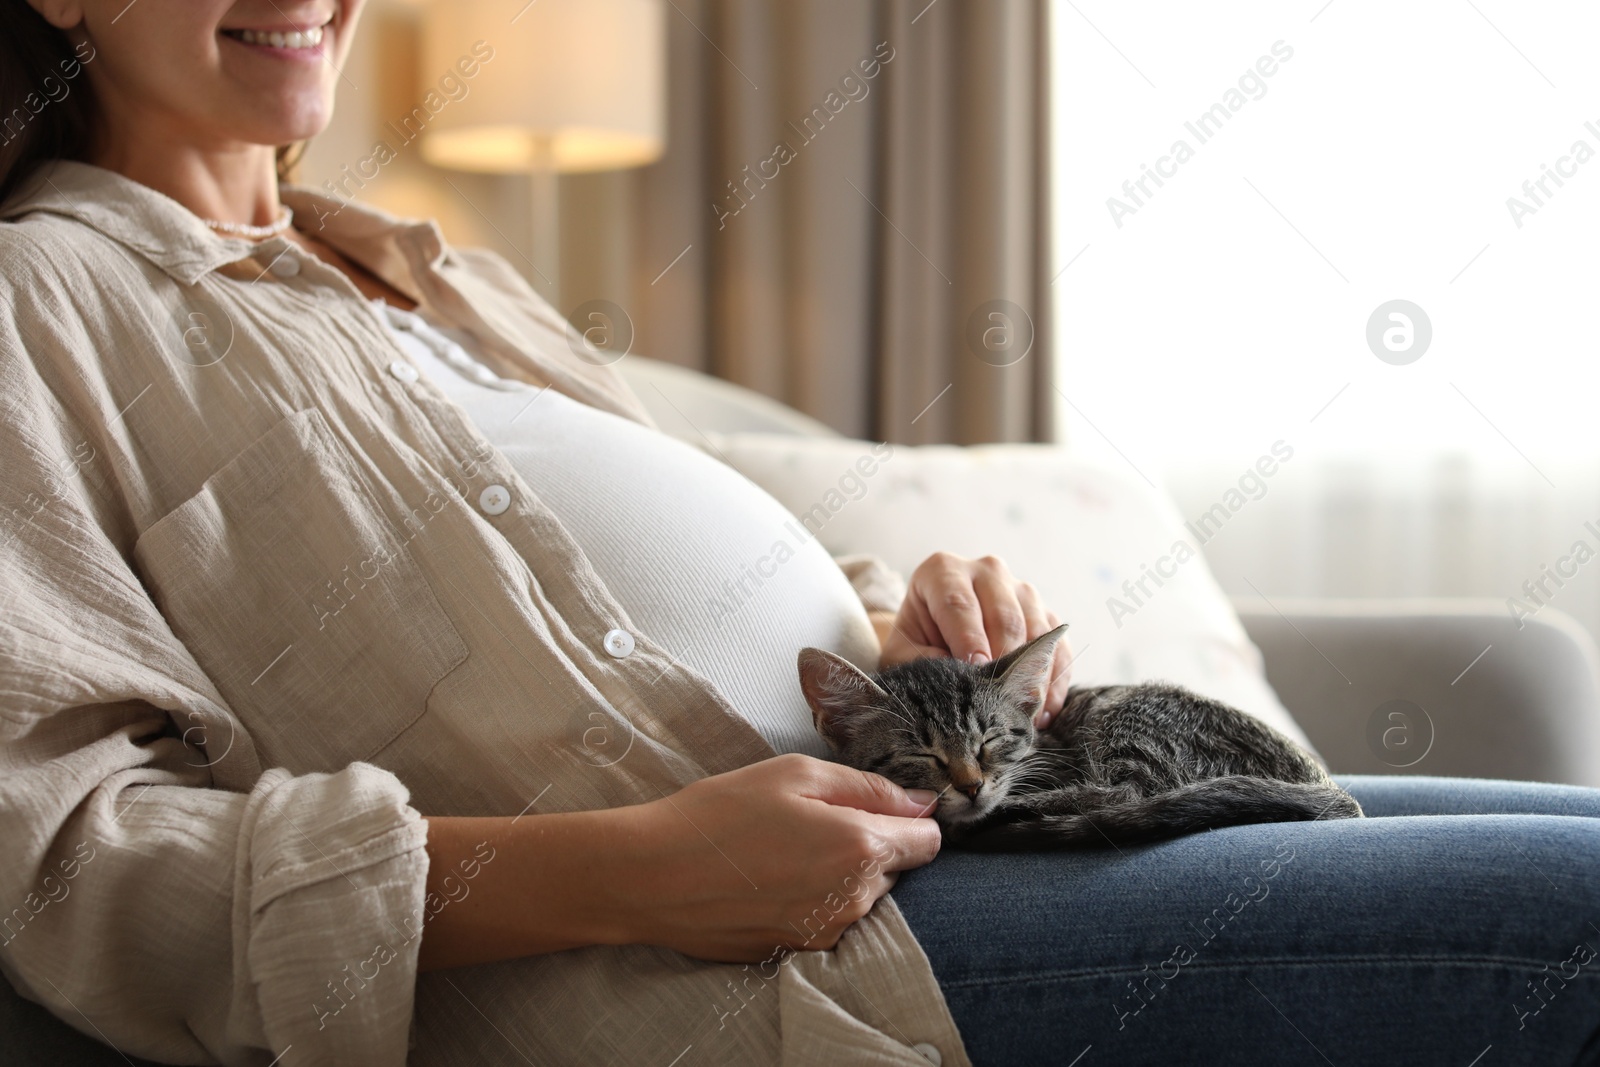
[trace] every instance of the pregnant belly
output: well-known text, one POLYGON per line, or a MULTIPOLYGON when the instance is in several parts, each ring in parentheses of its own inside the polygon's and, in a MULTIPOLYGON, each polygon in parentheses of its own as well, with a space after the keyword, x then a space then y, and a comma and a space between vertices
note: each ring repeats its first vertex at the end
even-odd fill
POLYGON ((869 670, 875 667, 877 644, 866 615, 847 579, 802 524, 765 492, 712 457, 656 431, 547 391, 530 405, 526 395, 482 391, 455 397, 561 520, 637 627, 681 662, 705 675, 777 750, 827 755, 798 684, 795 662, 800 647, 826 648, 869 670))

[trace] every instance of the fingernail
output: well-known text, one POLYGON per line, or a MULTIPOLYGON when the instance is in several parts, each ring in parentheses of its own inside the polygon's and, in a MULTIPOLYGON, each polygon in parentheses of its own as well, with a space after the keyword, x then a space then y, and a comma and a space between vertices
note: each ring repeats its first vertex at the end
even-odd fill
POLYGON ((1048 727, 1053 717, 1050 712, 1041 712, 1037 719, 1037 729, 1044 729, 1048 727))
POLYGON ((968 662, 975 665, 981 665, 990 661, 990 657, 982 652, 974 652, 968 656, 968 662))
POLYGON ((933 790, 923 789, 910 789, 906 791, 908 797, 920 808, 930 808, 937 800, 939 794, 933 790))

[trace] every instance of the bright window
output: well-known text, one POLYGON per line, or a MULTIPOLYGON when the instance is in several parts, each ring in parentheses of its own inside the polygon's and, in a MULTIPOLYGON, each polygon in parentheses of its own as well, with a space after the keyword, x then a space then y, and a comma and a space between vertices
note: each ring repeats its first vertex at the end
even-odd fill
MULTIPOLYGON (((1592 323, 1600 270, 1600 71, 1590 53, 1600 34, 1600 10, 1576 2, 1518 5, 1502 0, 1190 4, 1052 0, 1055 70, 1057 237, 1059 337, 1064 435, 1076 447, 1131 461, 1157 482, 1201 461, 1247 463, 1282 438, 1310 460, 1459 454, 1539 480, 1546 465, 1600 456, 1594 409, 1600 372, 1592 323), (1369 316, 1393 299, 1411 301, 1431 320, 1432 343, 1414 363, 1381 362, 1366 342, 1369 316)), ((1393 342, 1404 345, 1405 320, 1385 320, 1393 342)))

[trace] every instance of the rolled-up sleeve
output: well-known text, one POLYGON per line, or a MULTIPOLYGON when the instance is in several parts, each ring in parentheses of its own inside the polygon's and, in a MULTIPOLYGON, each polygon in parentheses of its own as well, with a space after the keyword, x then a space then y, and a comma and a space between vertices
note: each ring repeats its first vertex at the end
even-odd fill
POLYGON ((897 613, 906 593, 905 579, 879 558, 865 554, 849 554, 834 557, 835 562, 849 580, 864 608, 870 612, 897 613))
POLYGON ((246 730, 158 611, 118 544, 129 537, 117 498, 99 464, 110 445, 103 432, 71 419, 20 352, 21 338, 0 334, 0 466, 8 472, 0 491, 0 847, 0 964, 13 986, 77 1028, 131 1055, 182 1063, 400 1064, 405 1061, 423 913, 426 826, 394 775, 359 762, 334 773, 297 776, 261 768, 246 730))
MULTIPOLYGON (((4 848, 16 856, 15 834, 42 844, 4 880, 7 899, 18 903, 5 917, 3 959, 15 986, 66 1021, 124 1052, 170 1062, 260 1063, 262 1050, 284 1063, 404 1064, 422 916, 425 823, 406 805, 406 793, 392 775, 363 764, 332 775, 264 774, 247 795, 180 784, 185 775, 161 771, 157 742, 158 761, 107 775, 57 827, 44 806, 7 795, 4 848)), ((124 735, 66 758, 77 767, 136 746, 124 735)))

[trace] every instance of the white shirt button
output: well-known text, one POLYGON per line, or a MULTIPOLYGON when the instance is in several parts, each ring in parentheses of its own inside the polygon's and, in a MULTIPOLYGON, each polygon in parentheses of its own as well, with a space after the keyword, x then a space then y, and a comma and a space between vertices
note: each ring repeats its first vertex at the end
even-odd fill
POLYGON ((929 1043, 916 1043, 912 1048, 926 1059, 935 1067, 939 1067, 942 1063, 942 1055, 937 1047, 929 1043))
POLYGON ((416 382, 420 376, 420 372, 411 364, 402 360, 395 360, 390 364, 388 369, 392 376, 403 382, 410 383, 416 382))
POLYGON ((511 501, 511 493, 504 485, 494 484, 485 488, 480 494, 478 502, 482 511, 488 515, 495 516, 502 514, 509 508, 511 501))
POLYGON ((297 256, 292 252, 286 250, 271 262, 268 269, 275 277, 286 280, 297 276, 301 270, 301 264, 297 256))
POLYGON ((606 652, 614 658, 621 659, 631 654, 635 647, 635 641, 632 635, 625 630, 613 629, 605 635, 603 642, 606 652))

